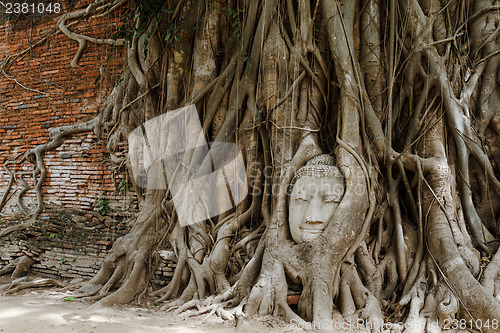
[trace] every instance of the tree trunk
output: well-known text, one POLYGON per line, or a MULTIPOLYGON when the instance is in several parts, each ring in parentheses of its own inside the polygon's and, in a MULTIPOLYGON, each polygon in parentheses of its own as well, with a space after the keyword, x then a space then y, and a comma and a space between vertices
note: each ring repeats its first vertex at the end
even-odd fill
MULTIPOLYGON (((434 0, 389 1, 385 6, 378 0, 354 1, 266 0, 244 1, 217 0, 177 1, 143 0, 132 2, 115 0, 111 5, 99 0, 84 12, 75 12, 59 21, 58 27, 70 38, 83 41, 73 63, 77 63, 86 43, 127 43, 126 66, 121 79, 95 118, 83 124, 52 129, 50 142, 27 151, 21 158, 7 161, 4 167, 33 160, 38 206, 32 220, 44 209, 41 189, 46 173, 42 154, 61 145, 67 137, 94 130, 113 156, 121 143, 129 143, 128 168, 141 204, 128 235, 117 240, 97 273, 85 289, 94 291, 79 296, 99 299, 100 304, 125 303, 146 297, 153 267, 150 259, 161 246, 173 249, 178 262, 170 284, 147 295, 158 297, 164 308, 195 315, 209 312, 227 319, 272 314, 297 322, 329 323, 337 310, 347 319, 362 318, 378 331, 384 329, 384 318, 409 324, 405 332, 441 331, 456 322, 487 332, 498 332, 500 276, 497 251, 499 230, 496 215, 500 208, 497 146, 500 134, 498 106, 499 94, 498 2, 490 0, 442 4, 434 0), (232 191, 230 207, 200 220, 185 220, 179 201, 179 170, 190 170, 193 180, 216 172, 217 158, 229 163, 221 147, 228 143, 236 144, 242 157, 248 196, 241 199, 232 191), (311 185, 337 169, 345 187, 337 203, 322 197, 318 207, 331 207, 327 221, 301 221, 324 226, 311 240, 298 241, 293 237, 290 213, 294 188, 306 169, 311 185), (175 127, 177 139, 214 141, 210 155, 203 149, 186 150, 177 165, 154 146, 171 134, 165 131, 152 132, 153 125, 192 104, 196 107, 201 134, 198 138, 194 127, 175 127), (127 5, 133 14, 122 23, 133 30, 121 40, 97 40, 74 34, 67 27, 83 16, 90 17, 127 5), (149 185, 142 184, 134 163, 149 158, 158 162, 145 172, 149 185), (132 136, 141 133, 144 156, 136 159, 132 136), (296 309, 288 304, 290 294, 301 294, 296 309), (320 164, 335 155, 335 165, 320 164)), ((218 188, 200 188, 190 195, 188 207, 223 207, 227 193, 218 188)), ((32 264, 24 260, 1 269, 0 273, 20 275, 32 264)), ((10 182, 0 203, 2 209, 15 181, 23 181, 10 171, 10 182)), ((226 189, 242 180, 224 171, 226 189)), ((0 236, 31 227, 31 223, 0 231, 0 236)), ((297 199, 312 205, 314 195, 308 192, 297 199)))

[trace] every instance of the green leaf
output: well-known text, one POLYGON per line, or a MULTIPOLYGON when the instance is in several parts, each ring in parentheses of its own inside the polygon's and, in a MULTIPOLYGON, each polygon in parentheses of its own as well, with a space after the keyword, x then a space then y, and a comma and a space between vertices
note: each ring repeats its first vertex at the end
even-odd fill
POLYGON ((178 36, 174 36, 174 38, 178 43, 180 40, 180 38, 178 36))
POLYGON ((74 297, 70 296, 72 297, 66 297, 65 296, 64 301, 72 301, 76 298, 74 297))
POLYGON ((155 306, 159 306, 162 304, 159 302, 155 302, 154 304, 155 306))
POLYGON ((172 33, 168 33, 165 37, 165 40, 168 40, 170 38, 171 34, 172 33))
POLYGON ((76 261, 77 258, 75 257, 71 259, 72 262, 76 261))
POLYGON ((167 13, 173 13, 173 10, 167 8, 163 10, 166 12, 167 13))
POLYGON ((60 264, 64 264, 67 260, 63 258, 63 259, 60 260, 60 264))
POLYGON ((55 238, 55 234, 53 233, 52 232, 49 236, 49 238, 54 239, 55 238))
POLYGON ((120 182, 118 187, 121 191, 125 191, 127 190, 129 186, 127 181, 124 177, 120 182))

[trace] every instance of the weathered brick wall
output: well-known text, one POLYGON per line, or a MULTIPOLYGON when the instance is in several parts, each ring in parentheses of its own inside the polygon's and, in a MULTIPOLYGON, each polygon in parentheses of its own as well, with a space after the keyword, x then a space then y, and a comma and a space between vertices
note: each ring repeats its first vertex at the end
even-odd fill
MULTIPOLYGON (((82 212, 67 210, 56 210, 48 209, 46 213, 41 214, 40 218, 30 230, 22 234, 16 234, 0 248, 0 266, 5 265, 26 254, 36 260, 32 267, 32 271, 47 276, 67 279, 82 278, 91 278, 99 269, 101 264, 113 242, 127 231, 125 225, 118 223, 110 218, 90 213, 83 214, 82 212)), ((12 225, 21 222, 14 218, 0 222, 0 226, 12 225)))
MULTIPOLYGON (((29 231, 21 234, 16 234, 8 239, 0 239, 0 269, 6 265, 25 255, 32 257, 36 261, 32 266, 32 272, 42 275, 69 280, 76 278, 88 279, 94 276, 100 268, 105 257, 115 240, 128 232, 128 226, 115 220, 108 216, 103 216, 99 214, 66 209, 64 210, 48 208, 40 217, 29 231)), ((172 251, 162 251, 156 254, 157 268, 152 282, 161 286, 167 284, 170 280, 175 268, 175 257, 172 251)), ((8 226, 20 223, 19 218, 12 217, 0 220, 0 230, 8 226)))
MULTIPOLYGON (((60 33, 55 36, 50 37, 41 45, 35 47, 6 71, 6 75, 0 75, 0 164, 31 148, 48 140, 48 133, 51 128, 85 121, 95 116, 119 77, 123 64, 124 47, 117 47, 113 52, 110 45, 88 44, 79 63, 80 67, 71 69, 70 63, 78 49, 78 43, 60 33)), ((110 202, 116 195, 116 190, 102 145, 96 142, 92 133, 85 133, 74 137, 56 150, 45 155, 49 175, 43 187, 45 201, 74 208, 92 209, 96 199, 102 195, 110 196, 110 202)), ((28 18, 11 16, 0 28, 0 61, 5 61, 7 57, 28 48, 53 30, 60 15, 70 10, 77 10, 85 7, 94 0, 60 1, 62 8, 61 13, 55 14, 32 15, 28 18)), ((75 32, 101 38, 111 38, 121 22, 121 11, 117 10, 98 19, 84 19, 77 25, 71 28, 75 32)), ((8 180, 7 173, 2 169, 0 173, 0 196, 3 192, 8 180)), ((34 191, 28 191, 25 204, 32 207, 35 201, 34 191)), ((16 211, 14 195, 6 208, 16 211)), ((29 170, 32 166, 25 162, 22 169, 29 170)))
MULTIPOLYGON (((46 275, 70 279, 76 277, 88 278, 94 275, 115 240, 127 232, 124 217, 130 216, 138 207, 134 193, 116 188, 124 174, 119 171, 114 174, 103 144, 97 141, 93 133, 82 133, 71 138, 58 148, 46 154, 44 158, 48 173, 47 178, 42 188, 45 203, 50 207, 39 219, 31 231, 22 235, 16 234, 12 239, 0 238, 0 267, 27 253, 37 258, 32 271, 46 275), (104 217, 95 214, 97 200, 102 196, 107 199, 110 210, 104 217)), ((79 62, 80 68, 71 68, 70 63, 78 49, 78 43, 59 33, 31 50, 0 75, 0 165, 35 146, 47 142, 50 128, 86 121, 94 117, 118 80, 123 66, 125 47, 117 47, 112 53, 112 46, 88 44, 79 62)), ((0 65, 10 57, 36 43, 54 29, 61 14, 83 8, 95 0, 60 1, 62 8, 61 13, 10 17, 0 15, 0 65)), ((75 26, 71 27, 72 31, 98 38, 111 38, 121 23, 121 9, 97 19, 83 19, 75 26)), ((0 229, 24 221, 16 204, 15 192, 0 216, 0 229)), ((175 264, 170 254, 166 259, 158 257, 159 266, 154 279, 158 284, 164 284, 169 280, 175 264)), ((0 199, 3 194, 9 179, 4 169, 0 167, 0 199)), ((34 190, 30 190, 23 201, 26 207, 33 208, 36 202, 34 190)), ((31 164, 25 162, 22 166, 12 167, 13 171, 32 170, 31 164)), ((13 190, 19 191, 20 185, 16 183, 13 190)))

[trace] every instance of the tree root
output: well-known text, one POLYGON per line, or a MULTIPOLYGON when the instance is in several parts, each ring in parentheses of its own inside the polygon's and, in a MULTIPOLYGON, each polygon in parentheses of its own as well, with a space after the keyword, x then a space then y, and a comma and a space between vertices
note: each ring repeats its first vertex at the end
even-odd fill
POLYGON ((194 300, 190 301, 179 307, 174 311, 175 314, 180 315, 182 314, 185 317, 191 317, 205 315, 204 317, 207 318, 213 315, 216 315, 221 318, 225 320, 237 321, 237 318, 244 318, 243 307, 246 303, 246 300, 243 300, 237 307, 227 310, 226 307, 231 303, 230 300, 222 302, 213 302, 215 297, 216 296, 211 296, 203 300, 194 300))
POLYGON ((409 312, 408 316, 405 322, 405 326, 407 327, 404 332, 409 333, 424 333, 426 325, 426 319, 422 316, 420 312, 424 305, 425 295, 426 288, 424 278, 421 276, 416 282, 407 295, 403 297, 399 303, 401 307, 408 304, 410 305, 409 312))
POLYGON ((30 257, 26 255, 25 255, 20 258, 18 263, 17 264, 15 269, 12 274, 12 278, 15 279, 19 278, 27 274, 28 271, 34 262, 33 258, 30 257))
MULTIPOLYGON (((6 228, 0 232, 0 237, 4 236, 15 231, 24 230, 30 227, 44 209, 44 205, 42 191, 42 185, 47 176, 47 172, 45 164, 43 160, 43 154, 60 146, 64 143, 66 137, 76 134, 94 130, 99 124, 99 116, 81 124, 63 126, 52 129, 49 133, 50 140, 46 143, 37 146, 25 152, 20 160, 16 161, 7 160, 4 164, 4 168, 8 169, 8 165, 13 163, 17 164, 21 164, 27 161, 33 164, 34 169, 32 174, 35 187, 34 189, 36 194, 37 204, 35 211, 31 215, 30 221, 19 225, 6 228)), ((24 184, 24 188, 19 194, 25 194, 27 185, 21 174, 19 181, 24 184)), ((20 195, 17 198, 18 205, 22 206, 20 195)), ((9 171, 11 178, 15 177, 13 173, 9 171)), ((4 194, 3 203, 6 194, 4 194)), ((9 179, 9 184, 12 182, 9 179)))
POLYGON ((341 282, 340 290, 341 306, 342 312, 345 318, 352 318, 355 314, 360 318, 365 320, 369 325, 368 329, 372 332, 381 332, 384 323, 384 319, 379 301, 363 284, 359 276, 355 267, 347 264, 343 264, 343 276, 341 282))
MULTIPOLYGON (((242 2, 227 20, 221 7, 213 10, 207 1, 180 1, 172 14, 163 9, 155 19, 136 6, 131 24, 135 32, 128 47, 127 69, 96 118, 83 124, 52 129, 49 142, 4 163, 10 179, 0 202, 0 210, 11 197, 14 180, 18 182, 17 206, 29 216, 22 199, 29 188, 25 172, 13 172, 8 165, 31 163, 38 204, 31 221, 0 231, 0 236, 29 228, 43 208, 41 185, 47 175, 42 154, 61 145, 67 136, 92 130, 105 141, 113 162, 126 163, 117 153, 130 131, 157 115, 186 105, 187 100, 197 104, 204 134, 219 141, 235 141, 242 147, 248 178, 254 179, 252 197, 219 218, 186 227, 176 226, 171 193, 140 188, 133 182, 141 208, 129 234, 116 241, 95 277, 81 288, 75 298, 98 300, 97 306, 144 298, 155 261, 149 259, 168 239, 178 261, 171 283, 151 294, 163 302, 162 309, 186 316, 215 316, 238 323, 246 316, 279 315, 302 324, 331 319, 337 303, 345 318, 366 319, 374 332, 383 322, 382 310, 396 309, 395 319, 407 322, 407 332, 440 332, 442 322, 460 317, 486 321, 500 315, 500 256, 496 254, 480 274, 478 254, 469 237, 466 222, 483 251, 494 253, 497 204, 489 199, 489 186, 477 196, 475 190, 487 181, 498 191, 497 167, 484 152, 472 123, 478 119, 481 141, 489 125, 499 127, 486 95, 493 95, 498 81, 493 43, 499 27, 472 46, 478 58, 483 47, 490 55, 475 67, 465 66, 450 74, 454 59, 475 60, 456 51, 462 42, 455 37, 446 39, 442 25, 434 29, 439 36, 435 41, 431 27, 455 6, 452 2, 440 11, 438 1, 423 1, 421 9, 419 1, 391 1, 386 13, 390 15, 384 27, 376 1, 365 1, 362 9, 357 2, 332 0, 306 1, 255 0, 242 2), (346 192, 332 222, 315 243, 299 244, 290 241, 285 192, 296 169, 323 150, 336 153, 339 167, 345 176, 346 192), (286 302, 290 290, 301 292, 297 316, 286 302), (397 30, 397 14, 408 9, 408 31, 397 30), (264 178, 261 165, 254 167, 259 155, 265 155, 265 166, 274 170, 264 178), (232 43, 225 40, 229 31, 241 28, 240 39, 232 43), (378 203, 389 209, 372 218, 378 203), (459 88, 450 78, 468 76, 459 88), (470 182, 470 172, 475 168, 477 183, 470 182), (388 78, 382 67, 388 56, 388 78), (279 185, 278 195, 272 192, 273 185, 279 185), (416 44, 407 49, 407 38, 416 44), (473 109, 476 99, 481 105, 473 109), (403 154, 393 152, 402 147, 403 154), (385 78, 389 87, 383 90, 385 78), (477 161, 470 161, 471 152, 477 161)), ((123 40, 94 39, 68 30, 77 20, 92 15, 97 18, 121 6, 125 0, 97 0, 86 9, 63 16, 57 23, 59 30, 80 44, 71 66, 76 67, 87 42, 123 45, 123 40)), ((0 275, 12 273, 16 277, 24 274, 33 261, 27 256, 0 269, 0 275)), ((17 284, 4 287, 10 293, 18 290, 26 280, 16 280, 17 284)), ((226 1, 216 0, 217 5, 224 6, 226 1)))
POLYGON ((0 286, 0 292, 5 290, 4 295, 12 294, 28 288, 52 287, 54 286, 58 287, 62 287, 65 285, 54 279, 38 279, 31 281, 26 281, 25 277, 12 281, 10 284, 0 286))
POLYGON ((30 256, 24 255, 23 257, 17 258, 12 262, 4 266, 0 271, 0 276, 12 273, 11 278, 16 279, 20 278, 26 275, 31 266, 35 262, 30 256))
POLYGON ((15 261, 10 263, 6 265, 1 269, 0 270, 0 276, 2 276, 10 273, 14 271, 17 265, 17 260, 15 261))
POLYGON ((143 292, 147 284, 147 262, 148 255, 168 226, 155 208, 157 206, 152 203, 162 197, 161 193, 157 193, 158 196, 151 196, 147 198, 144 208, 134 222, 132 230, 126 235, 116 240, 104 261, 98 273, 81 288, 84 290, 91 290, 80 297, 95 297, 95 299, 100 299, 99 305, 117 304, 123 304, 129 302, 136 296, 143 292))
POLYGON ((500 248, 491 259, 491 260, 482 273, 480 280, 481 285, 489 292, 492 294, 500 301, 500 295, 499 291, 500 285, 500 248))
POLYGON ((105 10, 106 12, 110 12, 126 2, 116 0, 110 5, 105 3, 107 1, 98 1, 89 5, 87 8, 76 12, 66 14, 62 16, 58 23, 59 28, 67 37, 76 41, 79 43, 79 48, 74 58, 71 62, 71 67, 78 67, 78 62, 86 46, 87 42, 90 42, 99 44, 122 45, 126 43, 125 39, 113 40, 115 39, 99 39, 75 33, 69 30, 66 23, 68 20, 81 18, 87 15, 93 11, 98 11, 105 10))

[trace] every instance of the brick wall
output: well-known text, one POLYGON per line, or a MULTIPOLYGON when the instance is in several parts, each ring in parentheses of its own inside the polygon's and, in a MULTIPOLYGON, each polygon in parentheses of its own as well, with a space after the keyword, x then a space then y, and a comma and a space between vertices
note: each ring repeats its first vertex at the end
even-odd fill
MULTIPOLYGON (((29 231, 21 234, 15 234, 7 239, 0 239, 0 269, 6 265, 25 255, 32 257, 35 261, 32 267, 32 272, 46 276, 70 280, 77 278, 89 279, 94 276, 100 268, 103 261, 114 241, 127 233, 129 228, 125 223, 121 223, 110 217, 95 213, 64 209, 49 208, 40 217, 29 231)), ((152 282, 160 286, 167 284, 170 280, 175 268, 175 254, 171 251, 161 251, 155 254, 153 264, 157 265, 152 282)), ((6 219, 0 219, 0 229, 23 222, 18 218, 14 216, 6 219)))
MULTIPOLYGON (((88 44, 79 63, 80 67, 71 69, 70 63, 78 49, 78 43, 61 34, 48 38, 43 44, 35 47, 25 56, 14 63, 7 71, 7 76, 0 72, 0 164, 31 148, 48 140, 48 133, 51 128, 85 121, 95 116, 119 77, 123 64, 124 46, 113 49, 110 45, 88 44)), ((97 198, 103 195, 107 196, 109 201, 119 200, 115 185, 123 175, 117 175, 114 182, 103 145, 96 142, 92 132, 76 136, 54 151, 47 153, 45 159, 48 170, 48 176, 43 188, 45 201, 73 208, 92 210, 97 198)), ((61 1, 61 14, 46 13, 42 15, 18 16, 10 16, 0 27, 0 61, 4 61, 6 57, 29 47, 53 30, 60 15, 70 10, 77 10, 85 7, 94 0, 61 1)), ((84 19, 71 29, 75 32, 98 38, 111 38, 121 23, 121 10, 117 10, 99 19, 84 19)), ((7 173, 1 168, 0 173, 0 196, 3 192, 8 180, 7 173)), ((25 201, 26 206, 33 207, 35 200, 34 191, 28 191, 25 201)), ((15 206, 15 194, 10 201, 6 211, 18 212, 15 206)), ((27 163, 20 168, 30 170, 32 166, 27 163)))
MULTIPOLYGON (((46 154, 44 158, 48 173, 47 178, 42 188, 47 209, 28 233, 16 234, 10 239, 0 239, 0 267, 25 254, 37 257, 32 271, 41 274, 68 279, 76 277, 88 278, 94 275, 115 240, 128 231, 123 218, 129 216, 137 209, 136 199, 133 192, 118 190, 117 186, 124 175, 119 171, 114 173, 102 143, 97 142, 93 133, 84 133, 70 138, 60 147, 46 154), (104 195, 111 210, 104 217, 95 212, 97 200, 104 195)), ((0 72, 0 165, 38 144, 47 143, 49 130, 54 127, 83 122, 94 117, 118 80, 123 66, 124 47, 117 47, 113 52, 110 45, 88 44, 79 62, 80 68, 71 68, 70 63, 78 49, 78 44, 61 33, 47 39, 43 44, 34 48, 8 69, 6 75, 0 72)), ((25 49, 53 30, 60 14, 45 14, 15 17, 0 15, 0 64, 9 56, 25 49)), ((70 30, 98 38, 111 38, 121 22, 121 9, 99 19, 83 19, 70 30)), ((25 221, 16 206, 15 193, 0 214, 0 229, 25 221)), ((157 258, 158 267, 153 281, 161 285, 169 280, 175 266, 171 253, 157 258)), ((95 0, 70 1, 61 1, 62 13, 83 8, 95 0)), ((9 175, 0 167, 0 198, 5 190, 9 175)), ((30 209, 36 204, 34 192, 30 189, 23 203, 30 209)), ((26 163, 12 170, 32 170, 32 166, 26 163)), ((19 190, 17 183, 13 189, 19 190)))

